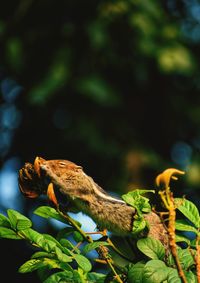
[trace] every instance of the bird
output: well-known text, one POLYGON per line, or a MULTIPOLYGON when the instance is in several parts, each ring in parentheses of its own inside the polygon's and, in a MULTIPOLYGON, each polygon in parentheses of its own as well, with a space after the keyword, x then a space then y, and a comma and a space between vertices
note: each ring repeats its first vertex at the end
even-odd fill
MULTIPOLYGON (((58 159, 59 160, 46 160, 41 157, 36 157, 34 163, 27 162, 19 171, 19 188, 23 195, 28 198, 34 198, 38 197, 42 194, 46 194, 52 203, 56 206, 63 204, 68 211, 76 212, 80 211, 90 216, 101 229, 105 229, 117 235, 124 236, 130 236, 133 228, 133 224, 137 217, 137 212, 135 208, 129 205, 124 201, 110 195, 104 190, 88 175, 84 171, 82 166, 77 165, 71 161, 58 159)), ((148 231, 146 231, 146 235, 150 236, 162 242, 165 246, 168 241, 167 232, 165 227, 161 221, 160 217, 152 211, 149 213, 143 215, 148 224, 148 231)))

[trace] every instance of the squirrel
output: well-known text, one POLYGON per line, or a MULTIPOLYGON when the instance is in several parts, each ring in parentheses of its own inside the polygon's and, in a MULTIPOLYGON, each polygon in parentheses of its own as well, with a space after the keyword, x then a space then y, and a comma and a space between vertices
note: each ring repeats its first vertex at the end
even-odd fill
MULTIPOLYGON (((46 194, 56 207, 61 203, 65 206, 68 211, 81 211, 90 216, 101 229, 106 229, 120 236, 131 236, 132 227, 137 215, 137 212, 135 208, 130 206, 120 199, 111 196, 106 192, 89 176, 84 172, 82 167, 68 160, 46 160, 40 157, 36 157, 34 163, 35 164, 27 163, 19 170, 19 188, 24 195, 29 198, 35 198, 42 194, 46 194)), ((168 236, 165 228, 158 215, 152 211, 149 213, 143 215, 149 225, 148 236, 150 236, 161 241, 166 247, 168 243, 168 236)))

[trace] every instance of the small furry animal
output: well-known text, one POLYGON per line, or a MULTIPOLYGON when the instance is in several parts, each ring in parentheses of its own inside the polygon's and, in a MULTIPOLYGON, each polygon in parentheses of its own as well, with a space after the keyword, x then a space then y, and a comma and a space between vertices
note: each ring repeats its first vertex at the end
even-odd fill
MULTIPOLYGON (((95 183, 93 179, 84 172, 82 167, 68 160, 46 160, 40 157, 36 157, 34 164, 29 163, 25 163, 24 167, 19 172, 19 186, 22 193, 29 198, 34 198, 46 193, 54 204, 62 203, 69 211, 81 211, 91 217, 101 229, 106 229, 121 236, 131 235, 134 220, 137 218, 137 213, 135 209, 127 204, 122 200, 111 196, 104 191, 99 185, 95 183)), ((144 216, 149 225, 148 235, 159 240, 164 244, 168 241, 167 232, 160 219, 153 211, 144 215, 144 216)))

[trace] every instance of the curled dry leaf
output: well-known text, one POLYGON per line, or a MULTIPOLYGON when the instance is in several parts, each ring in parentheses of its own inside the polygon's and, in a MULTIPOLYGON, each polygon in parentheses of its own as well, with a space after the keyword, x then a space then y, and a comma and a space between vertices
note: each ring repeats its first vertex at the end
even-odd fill
POLYGON ((168 188, 170 183, 171 179, 177 180, 178 178, 174 175, 181 175, 185 174, 185 172, 174 168, 169 168, 165 170, 162 173, 157 176, 155 182, 158 187, 161 187, 168 188))

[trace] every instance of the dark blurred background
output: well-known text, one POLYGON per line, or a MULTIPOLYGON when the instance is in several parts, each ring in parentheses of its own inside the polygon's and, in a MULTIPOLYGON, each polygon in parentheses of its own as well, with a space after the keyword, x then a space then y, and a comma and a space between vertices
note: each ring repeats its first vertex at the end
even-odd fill
MULTIPOLYGON (((138 1, 132 0, 123 1, 71 0, 31 0, 11 1, 1 2, 0 9, 0 169, 0 212, 5 213, 8 208, 15 209, 33 219, 35 228, 43 232, 56 230, 55 225, 33 217, 33 209, 39 205, 44 204, 45 200, 27 200, 19 193, 17 180, 19 168, 27 161, 32 162, 37 155, 48 159, 67 159, 83 166, 87 174, 93 177, 97 183, 110 192, 120 195, 134 188, 153 188, 156 175, 168 167, 173 167, 184 170, 188 173, 175 185, 175 195, 185 195, 200 208, 200 33, 200 1, 194 0, 173 1, 145 0, 138 1)), ((20 241, 0 240, 1 260, 1 277, 5 276, 4 282, 40 282, 35 274, 21 275, 17 273, 18 267, 29 258, 32 252, 28 245, 20 241)))

